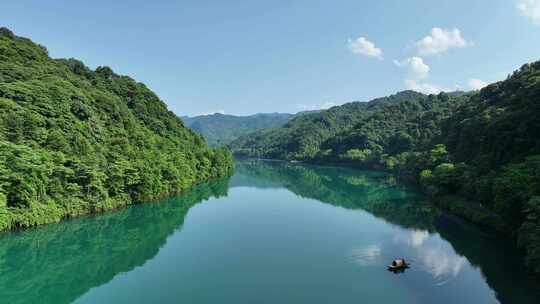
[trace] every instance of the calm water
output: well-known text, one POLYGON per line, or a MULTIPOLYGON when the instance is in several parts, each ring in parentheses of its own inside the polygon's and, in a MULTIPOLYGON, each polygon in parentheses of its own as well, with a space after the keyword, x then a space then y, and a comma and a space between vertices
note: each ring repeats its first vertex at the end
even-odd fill
POLYGON ((0 303, 354 303, 540 303, 540 283, 526 274, 518 256, 505 241, 481 232, 444 214, 427 204, 422 196, 397 184, 392 177, 380 173, 269 162, 240 162, 234 176, 197 187, 181 196, 158 203, 140 205, 105 215, 74 220, 33 230, 3 235, 0 239, 0 303), (406 257, 413 265, 401 275, 388 272, 384 268, 394 257, 406 257))

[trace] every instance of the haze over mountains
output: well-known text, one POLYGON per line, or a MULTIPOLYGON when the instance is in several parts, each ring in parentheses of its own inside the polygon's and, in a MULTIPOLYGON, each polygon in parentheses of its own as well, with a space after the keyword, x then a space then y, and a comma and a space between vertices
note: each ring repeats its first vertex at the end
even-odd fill
POLYGON ((207 115, 202 115, 190 117, 188 116, 183 116, 180 118, 184 121, 185 125, 204 137, 211 146, 228 144, 239 137, 253 132, 268 129, 279 127, 283 125, 292 118, 296 114, 278 113, 262 113, 246 116, 229 115, 218 113, 207 115))

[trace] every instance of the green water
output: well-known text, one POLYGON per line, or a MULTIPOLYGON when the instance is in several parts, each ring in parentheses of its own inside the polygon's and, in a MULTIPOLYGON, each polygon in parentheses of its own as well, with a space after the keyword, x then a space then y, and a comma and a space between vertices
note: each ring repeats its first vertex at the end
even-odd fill
POLYGON ((473 228, 448 216, 429 205, 422 196, 397 184, 394 178, 381 173, 270 162, 239 162, 235 176, 199 186, 178 197, 157 203, 144 204, 101 216, 78 219, 27 231, 5 234, 0 239, 0 303, 369 303, 540 303, 540 284, 522 268, 520 257, 507 242, 473 228), (399 275, 386 271, 385 267, 394 257, 404 257, 412 263, 412 267, 399 275))

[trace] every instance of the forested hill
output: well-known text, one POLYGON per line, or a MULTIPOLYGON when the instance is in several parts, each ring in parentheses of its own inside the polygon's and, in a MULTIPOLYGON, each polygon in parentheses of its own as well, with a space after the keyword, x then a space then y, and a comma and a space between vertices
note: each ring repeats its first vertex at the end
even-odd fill
POLYGON ((199 135, 184 127, 182 121, 174 115, 158 97, 144 85, 126 76, 117 75, 109 67, 99 67, 93 71, 76 59, 50 59, 46 49, 26 38, 16 36, 6 28, 0 28, 0 230, 30 226, 59 221, 64 218, 103 211, 134 203, 157 199, 183 190, 201 181, 227 174, 232 167, 232 157, 226 149, 210 149, 199 135))
POLYGON ((279 113, 262 113, 246 116, 224 115, 226 114, 215 113, 210 115, 203 115, 191 117, 181 117, 186 125, 204 137, 211 146, 227 144, 234 140, 242 135, 248 134, 252 132, 274 128, 282 126, 294 116, 293 114, 279 113))
POLYGON ((478 92, 452 94, 426 95, 410 92, 400 93, 391 97, 366 103, 354 103, 292 120, 281 128, 240 138, 231 144, 236 154, 258 157, 275 158, 323 163, 337 163, 390 170, 409 180, 416 182, 442 206, 454 213, 480 225, 501 231, 515 238, 519 247, 524 250, 528 266, 540 273, 540 61, 523 66, 503 81, 492 84, 478 92))
POLYGON ((413 91, 404 91, 391 96, 375 99, 369 102, 352 102, 326 110, 309 113, 295 117, 282 127, 270 130, 265 130, 243 136, 232 142, 230 146, 237 155, 241 155, 282 159, 308 160, 316 158, 321 152, 321 145, 341 132, 351 129, 354 125, 387 106, 404 102, 422 100, 428 97, 424 95, 413 91))

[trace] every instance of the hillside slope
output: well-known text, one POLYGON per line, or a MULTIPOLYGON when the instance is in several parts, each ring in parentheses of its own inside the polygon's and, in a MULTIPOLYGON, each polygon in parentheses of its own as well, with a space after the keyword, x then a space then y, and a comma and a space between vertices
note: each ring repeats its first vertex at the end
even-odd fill
POLYGON ((198 182, 226 174, 232 168, 232 160, 228 151, 223 149, 215 150, 208 148, 202 138, 183 126, 181 120, 176 117, 157 96, 144 85, 126 76, 117 75, 109 67, 100 67, 93 71, 75 59, 50 59, 46 49, 28 39, 16 36, 6 28, 0 28, 0 230, 56 222, 64 218, 103 211, 138 202, 157 199, 183 190, 198 182))
POLYGON ((346 132, 358 123, 387 106, 406 101, 427 99, 425 95, 411 91, 404 91, 388 97, 378 98, 368 102, 353 102, 331 108, 327 110, 309 113, 296 117, 280 128, 246 135, 241 137, 230 144, 231 149, 238 155, 293 160, 312 160, 320 156, 322 145, 328 140, 333 138, 338 134, 346 132))
POLYGON ((224 115, 226 114, 215 113, 215 114, 190 117, 181 117, 185 124, 193 130, 204 137, 211 146, 227 144, 241 136, 252 132, 274 128, 282 126, 294 116, 293 114, 279 113, 262 113, 246 116, 224 115))

